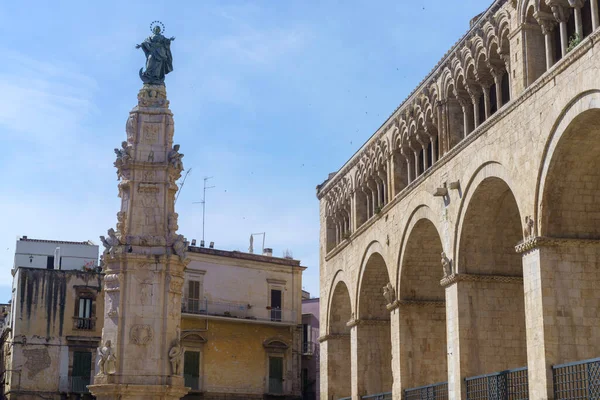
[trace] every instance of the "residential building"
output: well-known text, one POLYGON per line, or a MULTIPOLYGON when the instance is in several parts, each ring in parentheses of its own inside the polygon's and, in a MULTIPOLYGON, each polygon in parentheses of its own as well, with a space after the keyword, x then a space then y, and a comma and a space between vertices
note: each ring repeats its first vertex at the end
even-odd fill
POLYGON ((419 84, 343 166, 316 189, 320 203, 321 377, 321 397, 326 400, 343 398, 420 399, 593 399, 600 390, 596 373, 600 370, 600 273, 600 87, 600 0, 496 0, 467 26, 467 30, 419 84))
POLYGON ((302 308, 302 396, 303 400, 320 400, 320 394, 319 389, 320 385, 320 357, 318 340, 320 327, 319 322, 319 298, 311 298, 309 292, 303 291, 302 308))
POLYGON ((99 344, 103 322, 102 276, 97 267, 98 247, 90 242, 72 242, 28 239, 24 237, 17 241, 13 278, 11 306, 6 315, 0 336, 0 398, 24 400, 44 398, 49 399, 65 399, 90 398, 87 387, 93 375, 96 350, 99 344))
POLYGON ((288 399, 301 399, 302 310, 302 272, 305 268, 297 260, 273 257, 269 249, 262 255, 191 246, 187 254, 191 261, 186 267, 182 304, 181 343, 185 349, 183 373, 186 386, 192 389, 185 399, 218 399, 245 400, 269 398, 288 399))

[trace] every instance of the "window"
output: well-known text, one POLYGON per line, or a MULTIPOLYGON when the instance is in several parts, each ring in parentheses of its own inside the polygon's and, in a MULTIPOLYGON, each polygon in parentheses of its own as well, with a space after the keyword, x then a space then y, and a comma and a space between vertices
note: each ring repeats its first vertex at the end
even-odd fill
POLYGON ((76 319, 76 323, 75 328, 88 330, 93 329, 92 308, 92 298, 88 297, 80 297, 78 301, 76 319))
POLYGON ((85 393, 89 392, 86 386, 90 384, 92 353, 88 352, 79 352, 77 351, 73 353, 73 365, 71 379, 71 391, 75 393, 85 393))
POLYGON ((187 307, 186 311, 192 313, 198 313, 203 310, 201 298, 201 282, 197 281, 190 280, 188 283, 188 292, 187 307))
POLYGON ((310 325, 308 324, 303 324, 303 339, 302 344, 303 342, 302 353, 304 354, 308 354, 312 353, 311 348, 311 338, 310 325))
POLYGON ((269 358, 269 393, 274 394, 283 394, 283 357, 271 356, 269 358))
POLYGON ((271 321, 282 321, 282 291, 277 289, 271 289, 271 296, 270 300, 271 308, 271 321))
POLYGON ((192 391, 193 390, 199 390, 200 388, 199 381, 200 383, 200 352, 194 351, 185 351, 184 356, 184 383, 186 387, 190 387, 192 391))

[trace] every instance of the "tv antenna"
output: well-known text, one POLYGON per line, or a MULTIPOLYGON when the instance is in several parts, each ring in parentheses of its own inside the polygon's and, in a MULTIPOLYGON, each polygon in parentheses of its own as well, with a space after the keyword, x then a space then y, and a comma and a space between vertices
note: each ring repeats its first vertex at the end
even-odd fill
POLYGON ((199 202, 195 202, 192 204, 202 204, 202 240, 204 243, 205 235, 205 220, 206 198, 206 190, 209 189, 217 187, 215 186, 207 186, 207 182, 208 180, 214 178, 212 177, 206 177, 202 180, 204 180, 203 191, 203 200, 199 202))
POLYGON ((193 168, 189 168, 186 172, 183 178, 177 194, 174 202, 175 204, 182 190, 185 183, 187 177, 190 173, 192 169, 193 168))

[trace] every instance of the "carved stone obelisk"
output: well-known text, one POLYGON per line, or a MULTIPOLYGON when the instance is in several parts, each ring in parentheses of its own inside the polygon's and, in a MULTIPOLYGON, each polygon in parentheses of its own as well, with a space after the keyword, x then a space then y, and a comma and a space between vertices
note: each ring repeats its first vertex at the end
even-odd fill
POLYGON ((116 231, 109 228, 108 238, 101 238, 106 248, 103 256, 105 277, 104 281, 105 311, 99 370, 89 390, 99 399, 145 400, 179 399, 187 393, 180 368, 173 370, 172 366, 182 364, 172 356, 181 357, 179 338, 181 315, 181 301, 187 246, 185 238, 177 233, 177 215, 174 209, 175 195, 178 189, 176 183, 183 169, 178 145, 173 146, 174 124, 164 84, 145 83, 138 95, 138 104, 130 113, 126 126, 127 140, 123 142, 120 149, 115 148, 119 195, 122 205, 117 215, 116 231))

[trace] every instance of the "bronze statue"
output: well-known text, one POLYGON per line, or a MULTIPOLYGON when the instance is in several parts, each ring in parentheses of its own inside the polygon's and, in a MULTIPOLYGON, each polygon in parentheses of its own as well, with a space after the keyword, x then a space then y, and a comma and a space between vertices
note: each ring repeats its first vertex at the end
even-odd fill
POLYGON ((146 57, 146 70, 140 69, 139 74, 140 78, 145 84, 164 85, 165 75, 173 71, 172 58, 170 47, 171 42, 175 40, 175 37, 167 38, 162 35, 160 31, 164 32, 164 25, 158 21, 154 21, 151 26, 152 35, 144 40, 141 44, 136 45, 136 48, 142 48, 146 57))

